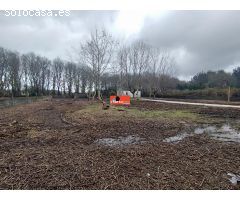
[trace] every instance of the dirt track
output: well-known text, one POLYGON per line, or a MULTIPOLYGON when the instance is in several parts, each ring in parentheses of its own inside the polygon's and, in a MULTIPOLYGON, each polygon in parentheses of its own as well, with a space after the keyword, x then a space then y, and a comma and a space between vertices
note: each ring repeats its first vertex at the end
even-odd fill
POLYGON ((217 107, 215 108, 235 108, 240 109, 240 105, 234 105, 214 103, 210 103, 196 102, 191 102, 183 101, 173 100, 156 99, 142 98, 143 101, 158 102, 162 103, 175 104, 189 105, 198 106, 217 107))
POLYGON ((0 189, 7 189, 240 189, 239 185, 235 186, 229 182, 227 173, 240 174, 240 144, 223 142, 211 139, 206 135, 195 135, 187 138, 176 144, 163 142, 164 138, 172 136, 183 130, 191 130, 192 126, 202 123, 221 123, 226 120, 235 121, 240 120, 239 110, 191 107, 187 105, 173 105, 151 102, 134 102, 132 107, 141 112, 154 110, 167 111, 163 118, 143 116, 137 117, 138 112, 132 116, 128 115, 129 109, 121 110, 90 112, 84 109, 89 105, 89 101, 57 100, 44 101, 0 110, 0 189), (105 138, 115 139, 128 137, 136 134, 141 141, 127 143, 123 145, 107 146, 98 142, 105 138), (170 114, 178 110, 183 110, 182 118, 176 118, 170 114), (185 115, 184 111, 191 112, 185 115))

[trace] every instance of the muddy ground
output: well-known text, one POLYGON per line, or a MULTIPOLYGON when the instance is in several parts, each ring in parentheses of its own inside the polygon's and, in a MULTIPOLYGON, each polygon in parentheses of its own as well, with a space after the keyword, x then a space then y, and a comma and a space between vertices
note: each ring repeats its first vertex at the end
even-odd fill
POLYGON ((0 110, 0 189, 7 189, 240 189, 239 184, 232 184, 227 173, 240 174, 240 143, 236 141, 227 142, 215 139, 206 134, 192 134, 195 128, 208 125, 220 126, 229 122, 238 132, 240 117, 240 110, 202 107, 135 101, 130 108, 112 107, 107 110, 101 110, 101 104, 82 100, 76 101, 69 99, 54 99, 47 101, 41 101, 30 104, 17 106, 0 110), (167 142, 166 138, 173 137, 182 133, 191 134, 179 141, 167 142))

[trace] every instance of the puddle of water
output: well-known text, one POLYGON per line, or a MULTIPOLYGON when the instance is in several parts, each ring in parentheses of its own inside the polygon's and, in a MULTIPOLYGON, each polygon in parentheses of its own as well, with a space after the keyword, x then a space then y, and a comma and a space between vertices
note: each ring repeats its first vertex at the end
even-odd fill
POLYGON ((231 127, 231 125, 229 124, 225 124, 220 127, 214 126, 210 126, 206 125, 202 127, 198 127, 194 129, 193 133, 186 133, 184 132, 177 135, 176 136, 167 138, 162 141, 166 142, 178 142, 182 140, 187 137, 193 136, 195 134, 208 134, 211 138, 222 141, 227 142, 236 142, 240 143, 240 132, 231 127))
POLYGON ((194 134, 198 134, 209 133, 216 132, 217 130, 218 129, 214 126, 208 126, 204 128, 199 128, 199 127, 194 130, 194 134))
POLYGON ((96 143, 107 146, 121 146, 125 145, 136 144, 141 142, 142 138, 138 137, 139 136, 129 135, 131 136, 123 137, 118 137, 117 139, 113 138, 104 138, 96 140, 96 143))
POLYGON ((236 142, 240 143, 240 134, 232 134, 228 133, 230 134, 224 133, 226 134, 211 134, 210 136, 214 138, 215 139, 222 141, 229 142, 236 142))
POLYGON ((167 138, 163 140, 164 142, 173 143, 177 143, 187 137, 190 136, 190 135, 186 133, 181 133, 183 134, 179 134, 175 136, 167 138))
POLYGON ((240 183, 240 176, 238 175, 236 175, 232 173, 230 173, 226 174, 232 178, 229 178, 229 181, 234 185, 238 185, 236 184, 240 183))
POLYGON ((208 126, 204 128, 196 128, 194 131, 195 134, 201 134, 205 133, 207 134, 214 139, 221 140, 219 141, 234 142, 239 142, 240 144, 240 132, 232 128, 230 124, 225 124, 218 128, 215 126, 208 126))

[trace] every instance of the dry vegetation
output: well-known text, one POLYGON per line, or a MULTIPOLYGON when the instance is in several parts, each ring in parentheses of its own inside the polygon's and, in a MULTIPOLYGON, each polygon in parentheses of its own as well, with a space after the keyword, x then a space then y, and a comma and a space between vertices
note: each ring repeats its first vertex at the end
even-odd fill
POLYGON ((208 123, 217 124, 229 120, 237 125, 239 121, 239 110, 222 109, 165 104, 152 102, 135 101, 130 108, 122 107, 112 107, 108 110, 102 110, 101 105, 95 102, 52 99, 52 101, 43 101, 25 105, 21 105, 11 108, 1 109, 0 122, 0 189, 7 189, 239 189, 239 185, 233 186, 228 179, 227 173, 240 174, 240 147, 239 143, 230 143, 213 140, 205 134, 188 137, 178 143, 171 143, 163 142, 164 138, 174 136, 183 130, 192 131, 194 127, 208 123), (99 141, 115 142, 110 144, 99 141))

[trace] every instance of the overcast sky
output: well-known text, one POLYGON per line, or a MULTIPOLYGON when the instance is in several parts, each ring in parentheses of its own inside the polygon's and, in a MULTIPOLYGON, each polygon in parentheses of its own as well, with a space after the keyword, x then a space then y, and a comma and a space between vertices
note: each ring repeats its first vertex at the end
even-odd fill
POLYGON ((155 46, 168 49, 176 59, 176 67, 179 78, 187 79, 198 72, 202 71, 222 69, 229 71, 234 67, 240 64, 240 11, 156 11, 152 12, 148 11, 71 11, 70 17, 12 17, 0 16, 0 46, 24 53, 32 51, 52 59, 58 56, 64 59, 70 59, 74 47, 78 47, 79 43, 89 37, 90 32, 95 28, 104 26, 112 35, 121 40, 130 41, 137 39, 142 39, 155 46))

